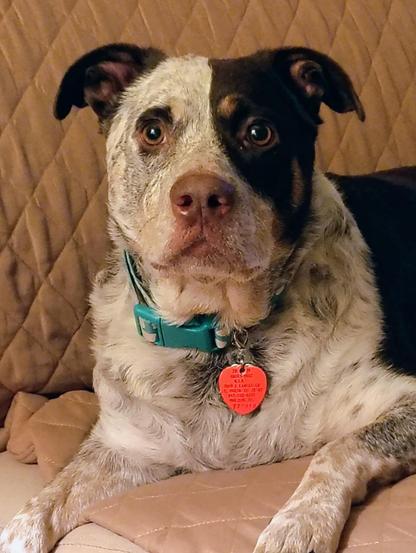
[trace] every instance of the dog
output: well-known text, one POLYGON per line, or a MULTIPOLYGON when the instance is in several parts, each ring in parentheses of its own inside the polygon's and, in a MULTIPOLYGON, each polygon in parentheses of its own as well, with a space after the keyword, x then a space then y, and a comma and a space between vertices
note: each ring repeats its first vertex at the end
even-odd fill
POLYGON ((1 535, 2 552, 44 553, 51 550, 59 539, 83 521, 83 511, 95 501, 181 472, 242 468, 315 454, 297 490, 258 538, 255 553, 335 553, 352 503, 362 501, 373 484, 387 484, 415 472, 416 450, 416 222, 416 169, 406 168, 359 177, 326 176, 315 167, 315 148, 322 102, 338 113, 354 111, 364 121, 364 110, 348 76, 334 60, 309 48, 291 47, 263 51, 237 59, 208 59, 194 56, 168 57, 156 49, 113 43, 88 53, 67 69, 55 102, 55 117, 64 119, 74 107, 90 106, 96 114, 107 144, 109 231, 113 245, 106 268, 98 274, 91 297, 95 334, 93 346, 96 359, 93 384, 100 401, 99 421, 70 464, 13 518, 1 535))

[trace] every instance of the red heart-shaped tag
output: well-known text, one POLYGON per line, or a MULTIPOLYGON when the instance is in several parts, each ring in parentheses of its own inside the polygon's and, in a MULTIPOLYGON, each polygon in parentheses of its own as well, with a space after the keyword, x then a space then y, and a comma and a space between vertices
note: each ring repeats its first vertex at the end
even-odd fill
POLYGON ((234 364, 223 369, 220 373, 218 383, 221 396, 226 405, 232 410, 241 415, 245 415, 254 411, 262 402, 265 396, 267 388, 267 380, 265 372, 259 367, 249 364, 234 364))

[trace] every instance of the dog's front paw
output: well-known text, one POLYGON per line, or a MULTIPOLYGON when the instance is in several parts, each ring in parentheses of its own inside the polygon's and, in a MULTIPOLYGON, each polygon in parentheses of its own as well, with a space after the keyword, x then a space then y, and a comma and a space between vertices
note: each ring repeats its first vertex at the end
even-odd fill
POLYGON ((322 508, 318 505, 305 504, 292 507, 288 506, 274 516, 271 522, 261 534, 257 542, 254 553, 336 553, 340 535, 345 521, 336 510, 322 508))
POLYGON ((27 514, 17 514, 3 530, 0 534, 0 553, 46 553, 48 550, 46 535, 43 529, 43 524, 35 517, 31 517, 27 514))

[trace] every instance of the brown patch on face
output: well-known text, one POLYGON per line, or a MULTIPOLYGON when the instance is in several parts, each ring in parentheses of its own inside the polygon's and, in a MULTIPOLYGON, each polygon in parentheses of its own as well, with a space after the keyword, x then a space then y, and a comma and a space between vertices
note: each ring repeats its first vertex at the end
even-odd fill
POLYGON ((298 104, 282 82, 274 63, 275 55, 272 51, 264 51, 255 55, 234 60, 211 60, 212 74, 210 101, 212 109, 214 128, 231 162, 250 187, 261 197, 272 203, 283 229, 283 238, 293 245, 303 232, 309 213, 314 157, 314 144, 317 132, 316 127, 306 123, 299 114, 298 104), (256 142, 257 130, 253 129, 247 134, 249 121, 258 123, 261 128, 260 137, 267 137, 266 127, 273 130, 274 139, 265 146, 259 146, 256 142), (293 199, 292 194, 294 171, 297 180, 293 199), (292 166, 294 159, 296 164, 292 166))
POLYGON ((231 117, 237 108, 240 97, 238 94, 231 94, 224 97, 219 103, 217 108, 217 112, 220 117, 229 118, 231 117))

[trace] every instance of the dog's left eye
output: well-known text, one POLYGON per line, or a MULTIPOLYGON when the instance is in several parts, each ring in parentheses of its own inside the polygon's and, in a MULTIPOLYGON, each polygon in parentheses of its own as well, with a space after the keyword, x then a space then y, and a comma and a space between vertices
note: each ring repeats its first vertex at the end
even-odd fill
POLYGON ((257 147, 267 147, 273 145, 277 140, 276 133, 273 127, 264 122, 260 121, 256 121, 251 124, 247 127, 245 138, 248 143, 257 147))
POLYGON ((248 128, 246 136, 248 141, 255 146, 259 146, 261 147, 268 146, 275 141, 275 133, 274 129, 265 123, 261 122, 252 123, 248 128))

